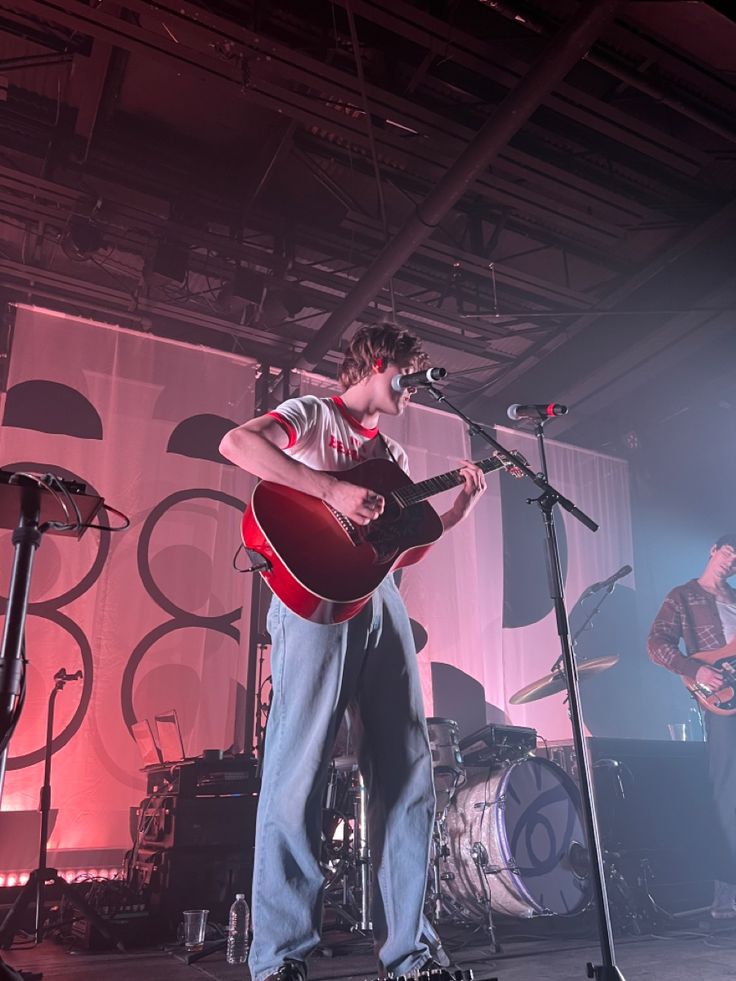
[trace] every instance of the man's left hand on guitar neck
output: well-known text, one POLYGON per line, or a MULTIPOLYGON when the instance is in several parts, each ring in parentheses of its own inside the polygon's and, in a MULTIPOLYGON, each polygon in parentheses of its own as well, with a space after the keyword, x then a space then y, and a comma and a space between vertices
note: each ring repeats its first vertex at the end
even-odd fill
POLYGON ((464 460, 459 469, 464 481, 462 489, 456 498, 451 508, 441 516, 444 532, 446 532, 465 519, 475 506, 486 489, 486 482, 484 472, 471 461, 464 460))

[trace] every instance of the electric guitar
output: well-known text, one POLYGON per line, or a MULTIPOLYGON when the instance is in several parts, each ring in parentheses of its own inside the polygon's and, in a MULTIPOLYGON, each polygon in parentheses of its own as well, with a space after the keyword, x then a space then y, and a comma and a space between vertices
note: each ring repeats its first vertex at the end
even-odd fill
MULTIPOLYGON (((256 567, 267 584, 290 610, 308 620, 323 624, 341 623, 356 615, 367 603, 384 578, 395 569, 417 563, 443 532, 442 520, 426 499, 463 483, 459 468, 415 484, 395 462, 378 458, 332 474, 336 478, 373 490, 385 499, 384 513, 367 525, 358 525, 318 498, 274 482, 259 481, 243 517, 242 535, 245 548, 261 557, 264 565, 256 567)), ((496 455, 476 463, 486 473, 504 468, 518 478, 524 474, 511 462, 496 455)))
POLYGON ((729 643, 719 649, 694 653, 691 657, 722 672, 724 679, 723 685, 719 690, 714 690, 703 684, 683 676, 683 682, 704 709, 719 715, 731 715, 736 714, 736 638, 729 643))

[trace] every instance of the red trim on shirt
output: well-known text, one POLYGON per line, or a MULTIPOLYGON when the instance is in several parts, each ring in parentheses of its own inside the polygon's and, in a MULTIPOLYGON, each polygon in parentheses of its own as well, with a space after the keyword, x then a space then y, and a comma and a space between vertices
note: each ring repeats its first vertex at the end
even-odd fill
POLYGON ((350 426, 360 434, 369 439, 375 438, 379 433, 378 427, 370 428, 363 426, 348 410, 340 396, 333 396, 332 400, 340 413, 350 426))
POLYGON ((286 434, 289 441, 286 448, 292 447, 297 441, 297 433, 291 422, 279 413, 275 411, 272 411, 267 414, 273 418, 279 424, 286 434))

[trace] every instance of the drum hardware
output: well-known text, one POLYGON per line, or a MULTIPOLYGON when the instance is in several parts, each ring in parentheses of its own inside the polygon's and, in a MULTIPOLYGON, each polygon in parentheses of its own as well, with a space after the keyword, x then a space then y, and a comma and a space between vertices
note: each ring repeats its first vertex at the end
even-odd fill
POLYGON ((367 791, 355 757, 345 756, 332 760, 323 810, 322 849, 322 865, 325 876, 324 897, 325 908, 334 912, 339 919, 347 923, 352 931, 364 933, 371 930, 370 909, 370 855, 367 819, 367 791))
POLYGON ((583 879, 587 878, 590 874, 590 855, 586 847, 581 843, 577 841, 573 841, 568 850, 566 858, 567 864, 570 869, 578 878, 583 879))
POLYGON ((362 775, 358 769, 357 804, 355 830, 355 837, 357 845, 357 861, 360 877, 361 912, 359 928, 363 931, 368 931, 372 929, 372 923, 370 918, 371 900, 370 864, 371 860, 368 838, 367 803, 367 792, 362 775))
POLYGON ((458 724, 453 720, 437 717, 431 717, 426 719, 433 767, 433 777, 436 799, 436 811, 439 816, 445 813, 453 800, 460 786, 465 782, 466 772, 462 754, 460 750, 458 724))
POLYGON ((611 891, 612 911, 618 926, 622 931, 630 932, 638 936, 654 932, 663 925, 663 921, 672 921, 673 917, 659 906, 651 893, 650 880, 654 877, 649 860, 645 857, 640 858, 634 870, 624 869, 625 856, 616 851, 606 850, 604 854, 607 883, 611 891))
POLYGON ((495 806, 503 806, 505 802, 505 795, 500 795, 498 799, 494 801, 481 801, 474 803, 473 807, 477 810, 483 810, 495 806))
POLYGON ((436 798, 436 806, 430 856, 427 896, 425 906, 429 921, 434 925, 441 920, 443 913, 443 897, 441 885, 445 875, 441 870, 442 863, 447 861, 449 850, 447 840, 446 821, 448 810, 455 798, 459 789, 466 782, 466 772, 459 744, 459 727, 454 720, 437 717, 431 717, 426 720, 433 766, 433 780, 436 798))
POLYGON ((471 844, 470 854, 476 867, 482 895, 481 903, 485 913, 485 921, 484 925, 488 934, 489 943, 492 953, 501 953, 501 947, 497 941, 493 915, 492 896, 488 876, 498 871, 491 868, 488 853, 482 842, 476 841, 471 844))

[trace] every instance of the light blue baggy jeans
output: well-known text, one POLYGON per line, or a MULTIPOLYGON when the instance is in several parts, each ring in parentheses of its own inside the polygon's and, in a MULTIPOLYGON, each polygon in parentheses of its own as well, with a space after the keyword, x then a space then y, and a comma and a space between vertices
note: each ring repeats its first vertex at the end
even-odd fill
POLYGON ((368 825, 374 881, 372 919, 376 949, 384 968, 397 974, 408 973, 430 956, 422 939, 423 909, 434 808, 431 756, 424 715, 415 648, 408 616, 392 576, 387 577, 364 610, 347 623, 328 626, 315 624, 295 616, 274 596, 267 623, 272 640, 271 662, 273 693, 267 733, 257 818, 252 907, 254 936, 248 963, 254 981, 262 981, 288 958, 303 963, 320 941, 323 875, 319 862, 323 805, 333 745, 343 713, 348 709, 357 735, 359 764, 368 790, 368 825))

